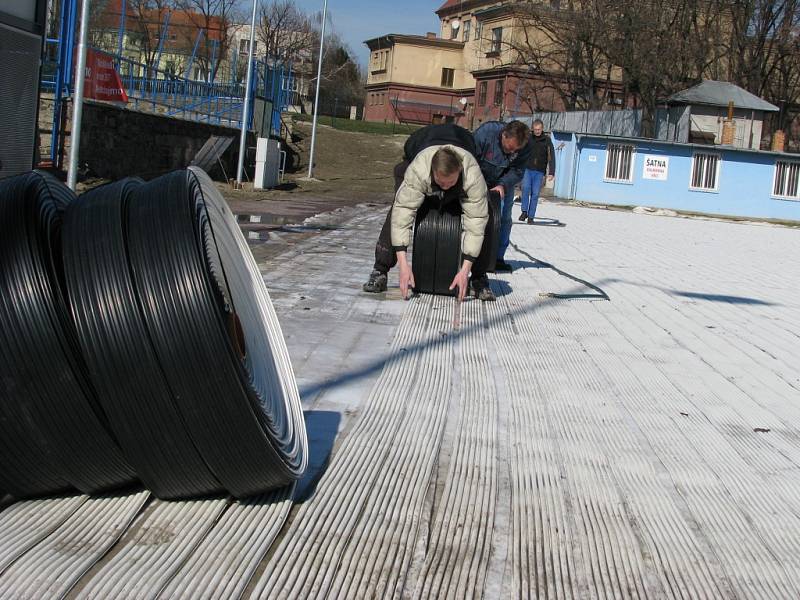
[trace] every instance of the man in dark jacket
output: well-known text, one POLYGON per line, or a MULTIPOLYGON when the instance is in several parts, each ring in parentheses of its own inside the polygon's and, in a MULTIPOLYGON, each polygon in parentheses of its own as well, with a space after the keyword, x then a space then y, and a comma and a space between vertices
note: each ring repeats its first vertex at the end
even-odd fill
POLYGON ((538 202, 538 198, 545 175, 548 181, 553 179, 555 168, 555 157, 554 148, 549 135, 543 133, 543 122, 537 118, 533 123, 532 128, 531 144, 532 148, 530 156, 527 162, 522 184, 522 195, 521 200, 522 210, 519 221, 527 221, 528 225, 533 223, 538 202))
POLYGON ((498 191, 501 197, 501 217, 499 243, 495 271, 511 271, 511 267, 504 260, 505 252, 510 242, 514 188, 522 179, 531 149, 528 126, 519 121, 506 122, 490 121, 481 125, 474 133, 478 161, 489 191, 498 191))

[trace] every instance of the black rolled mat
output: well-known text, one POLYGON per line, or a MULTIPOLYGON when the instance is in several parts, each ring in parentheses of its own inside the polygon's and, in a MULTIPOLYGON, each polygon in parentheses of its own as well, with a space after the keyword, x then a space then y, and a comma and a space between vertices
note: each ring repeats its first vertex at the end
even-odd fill
POLYGON ((231 494, 240 498, 279 487, 301 476, 307 464, 307 442, 300 400, 285 344, 261 276, 235 220, 214 184, 200 169, 171 173, 136 188, 128 197, 127 239, 130 265, 149 334, 162 370, 191 437, 213 474, 231 494))
MULTIPOLYGON (((442 211, 423 205, 417 212, 414 235, 412 263, 416 292, 446 295, 455 295, 456 291, 448 289, 455 275, 461 266, 461 240, 462 234, 461 215, 446 211, 442 211)), ((486 226, 483 245, 477 261, 486 266, 486 272, 494 272, 499 240, 500 218, 500 195, 496 192, 489 192, 488 201, 489 219, 486 226)))
POLYGON ((481 252, 480 259, 486 261, 487 268, 487 272, 494 272, 499 243, 500 231, 500 196, 498 192, 490 191, 488 195, 488 199, 489 219, 485 231, 483 246, 481 252))
POLYGON ((133 481, 135 476, 108 430, 106 420, 88 380, 63 292, 60 243, 62 213, 74 199, 72 192, 52 177, 35 172, 0 181, 0 362, 0 486, 16 497, 25 497, 64 490, 70 484, 86 494, 122 486, 133 481))
POLYGON ((454 295, 457 291, 448 289, 461 265, 461 216, 433 208, 427 209, 423 207, 418 212, 415 226, 412 263, 416 292, 446 295, 454 295))
POLYGON ((97 390, 98 396, 121 445, 143 483, 159 498, 167 499, 221 492, 222 486, 211 473, 190 437, 158 359, 145 324, 144 308, 134 287, 125 240, 124 224, 129 197, 144 183, 134 178, 94 189, 80 196, 69 208, 64 216, 63 241, 65 274, 73 315, 91 379, 97 390))

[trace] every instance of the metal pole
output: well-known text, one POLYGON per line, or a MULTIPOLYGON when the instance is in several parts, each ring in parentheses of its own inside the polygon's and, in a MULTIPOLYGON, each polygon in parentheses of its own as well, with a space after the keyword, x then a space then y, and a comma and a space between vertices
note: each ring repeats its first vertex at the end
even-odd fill
POLYGON ((185 70, 184 79, 191 79, 191 71, 193 64, 198 48, 200 42, 203 36, 203 29, 200 29, 197 34, 195 42, 192 53, 185 70))
POLYGON ((311 178, 313 170, 316 132, 318 112, 319 96, 324 45, 325 26, 327 10, 327 0, 324 0, 321 31, 320 45, 317 78, 314 107, 314 112, 312 122, 312 134, 309 161, 308 178, 311 178))
POLYGON ((118 38, 118 57, 122 56, 123 49, 123 45, 126 23, 126 12, 127 0, 121 0, 121 10, 119 31, 118 38))
POLYGON ((89 23, 89 8, 90 0, 83 0, 81 15, 80 35, 77 66, 75 72, 75 93, 73 97, 73 113, 70 146, 69 162, 67 183, 68 187, 74 191, 76 187, 81 127, 87 47, 87 42, 89 23))
POLYGON ((256 15, 258 0, 253 0, 253 4, 251 22, 251 29, 249 43, 245 95, 242 117, 241 131, 238 162, 237 169, 237 183, 241 185, 243 172, 246 147, 246 140, 250 116, 251 86, 253 66, 253 51, 255 31, 256 15))

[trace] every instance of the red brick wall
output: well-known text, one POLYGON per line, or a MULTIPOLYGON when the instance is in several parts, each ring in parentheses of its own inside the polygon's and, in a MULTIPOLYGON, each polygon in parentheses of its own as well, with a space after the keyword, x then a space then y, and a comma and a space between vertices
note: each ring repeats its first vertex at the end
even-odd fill
POLYGON ((456 124, 467 125, 463 107, 459 100, 465 96, 471 101, 469 95, 459 93, 409 88, 391 85, 385 88, 367 90, 364 114, 364 120, 371 121, 400 121, 424 124, 431 123, 437 115, 452 115, 456 124), (397 100, 399 104, 399 114, 395 114, 393 103, 397 100))

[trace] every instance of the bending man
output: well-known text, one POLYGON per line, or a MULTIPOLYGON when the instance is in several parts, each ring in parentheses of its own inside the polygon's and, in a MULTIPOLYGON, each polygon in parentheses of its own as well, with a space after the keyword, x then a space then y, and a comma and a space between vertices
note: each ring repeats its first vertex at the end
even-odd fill
POLYGON ((476 148, 476 156, 488 187, 493 191, 497 191, 501 197, 501 214, 499 243, 495 271, 512 271, 511 267, 504 259, 506 250, 510 242, 514 188, 521 181, 531 150, 528 127, 520 121, 513 121, 506 123, 495 121, 489 121, 481 125, 474 133, 476 148))
POLYGON ((416 211, 426 202, 435 210, 452 209, 454 203, 459 203, 462 216, 462 264, 449 289, 458 288, 458 298, 463 299, 467 291, 471 271, 475 296, 486 301, 494 298, 486 283, 486 266, 477 260, 481 252, 488 217, 487 188, 476 159, 469 151, 451 144, 429 146, 419 151, 410 163, 401 163, 395 171, 398 176, 407 164, 393 204, 376 244, 374 269, 363 289, 368 292, 383 292, 387 286, 387 273, 395 264, 399 265, 399 278, 402 297, 407 298, 409 289, 415 285, 412 271, 407 256, 416 211), (484 282, 486 292, 475 286, 475 281, 484 282))

